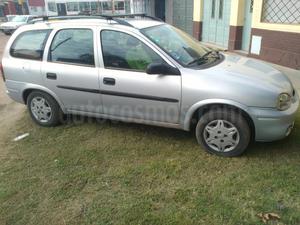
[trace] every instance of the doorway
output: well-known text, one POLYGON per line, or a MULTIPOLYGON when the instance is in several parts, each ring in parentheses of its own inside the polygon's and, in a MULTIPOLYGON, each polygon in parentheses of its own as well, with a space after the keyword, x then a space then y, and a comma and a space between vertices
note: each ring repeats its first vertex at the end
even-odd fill
POLYGON ((208 42, 211 43, 216 44, 223 47, 228 47, 230 22, 230 16, 231 0, 211 0, 209 1, 204 1, 204 6, 203 29, 203 36, 202 38, 204 42, 208 42))
POLYGON ((165 0, 155 0, 155 17, 159 18, 164 21, 165 21, 165 0))
POLYGON ((67 14, 66 7, 65 3, 57 3, 57 8, 58 16, 66 16, 67 14))

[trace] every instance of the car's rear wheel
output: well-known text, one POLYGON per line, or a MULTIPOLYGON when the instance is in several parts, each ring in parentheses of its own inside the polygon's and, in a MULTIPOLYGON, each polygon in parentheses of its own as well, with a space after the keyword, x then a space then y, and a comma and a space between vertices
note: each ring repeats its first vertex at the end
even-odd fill
POLYGON ((54 98, 48 94, 43 92, 38 91, 34 91, 29 94, 29 95, 27 99, 27 106, 29 110, 31 116, 34 121, 39 125, 48 127, 57 125, 62 121, 63 115, 62 111, 60 107, 54 98))
POLYGON ((248 146, 251 138, 251 134, 249 126, 242 114, 237 112, 236 110, 225 108, 223 109, 220 108, 216 109, 210 110, 206 113, 200 118, 196 127, 196 137, 200 145, 207 151, 214 154, 221 156, 229 157, 238 156, 242 154, 248 146))

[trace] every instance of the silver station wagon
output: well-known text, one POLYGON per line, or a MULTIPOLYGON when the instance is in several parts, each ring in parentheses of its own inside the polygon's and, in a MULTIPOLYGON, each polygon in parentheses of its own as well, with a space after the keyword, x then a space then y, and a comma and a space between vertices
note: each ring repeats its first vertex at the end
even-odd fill
POLYGON ((207 48, 182 31, 155 18, 144 15, 121 16, 67 17, 45 18, 19 28, 9 40, 4 53, 1 67, 8 94, 13 100, 27 105, 32 119, 41 126, 53 126, 59 124, 65 114, 74 114, 181 129, 187 131, 194 129, 198 143, 207 151, 222 156, 236 156, 243 153, 251 141, 267 142, 282 139, 291 133, 299 103, 298 95, 287 77, 281 72, 262 62, 244 57, 222 53, 207 48))

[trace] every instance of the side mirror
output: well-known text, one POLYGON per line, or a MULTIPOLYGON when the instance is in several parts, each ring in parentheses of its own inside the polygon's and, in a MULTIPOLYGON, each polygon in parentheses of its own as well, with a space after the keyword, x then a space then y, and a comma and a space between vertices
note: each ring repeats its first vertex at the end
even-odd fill
POLYGON ((167 64, 161 63, 151 63, 153 64, 149 64, 146 70, 146 73, 152 75, 158 75, 156 74, 165 75, 181 75, 179 69, 173 67, 167 64))

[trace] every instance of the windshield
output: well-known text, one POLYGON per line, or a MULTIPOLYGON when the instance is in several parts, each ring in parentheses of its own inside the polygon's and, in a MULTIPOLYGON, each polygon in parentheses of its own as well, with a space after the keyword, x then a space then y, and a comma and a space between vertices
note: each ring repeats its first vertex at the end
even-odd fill
POLYGON ((193 62, 208 53, 211 50, 201 45, 198 41, 194 39, 184 32, 170 25, 165 24, 157 26, 143 29, 142 33, 161 48, 175 60, 179 63, 184 66, 189 66, 191 62, 193 62))
POLYGON ((27 16, 16 16, 10 21, 15 22, 26 22, 27 20, 27 16))
POLYGON ((12 19, 16 16, 14 15, 7 15, 6 17, 8 22, 12 21, 12 19))

